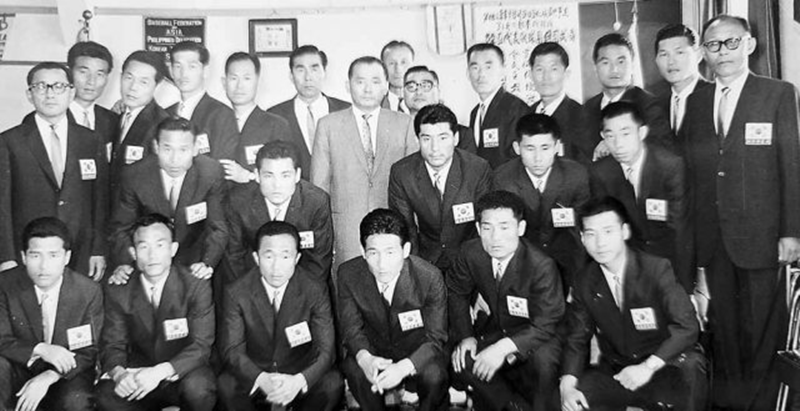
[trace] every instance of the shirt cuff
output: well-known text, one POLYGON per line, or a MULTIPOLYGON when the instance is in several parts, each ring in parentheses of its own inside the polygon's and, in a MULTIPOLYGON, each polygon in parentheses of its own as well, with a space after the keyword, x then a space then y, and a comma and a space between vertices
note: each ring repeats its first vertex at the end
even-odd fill
POLYGON ((308 385, 307 381, 305 377, 302 373, 295 374, 298 376, 302 379, 303 383, 303 385, 300 392, 304 394, 308 391, 308 385))
POLYGON ((406 376, 412 376, 416 374, 416 369, 413 363, 409 358, 406 358, 402 360, 397 363, 402 367, 405 372, 406 376))
POLYGON ((654 371, 657 371, 661 369, 665 364, 664 360, 655 355, 652 355, 646 359, 644 363, 647 367, 654 371))

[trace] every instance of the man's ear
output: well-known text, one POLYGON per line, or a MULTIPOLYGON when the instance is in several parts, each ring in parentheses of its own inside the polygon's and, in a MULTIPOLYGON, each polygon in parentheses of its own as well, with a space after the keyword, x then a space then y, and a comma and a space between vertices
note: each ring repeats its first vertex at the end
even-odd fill
POLYGON ((171 245, 171 257, 173 257, 174 258, 179 248, 179 244, 177 241, 173 241, 171 245))
POLYGON ((135 249, 134 247, 129 247, 128 250, 129 254, 134 261, 136 260, 136 256, 135 249))
POLYGON ((410 241, 403 244, 403 257, 404 259, 409 257, 411 250, 411 245, 410 241))
POLYGON ((649 133, 649 128, 647 125, 643 125, 641 126, 640 126, 638 131, 639 135, 639 139, 643 142, 649 133))
POLYGON ((629 240, 631 236, 631 232, 630 227, 628 223, 623 223, 622 228, 622 232, 623 238, 625 241, 629 240))
POLYGON ((259 262, 258 253, 254 251, 253 250, 252 254, 251 254, 257 266, 258 264, 259 266, 259 262))
POLYGON ((519 156, 521 151, 520 149, 520 145, 518 141, 513 141, 512 145, 513 149, 513 150, 517 156, 519 156))
POLYGON ((456 131, 454 134, 454 145, 457 147, 460 141, 460 135, 459 131, 456 131))
POLYGON ((527 226, 526 220, 522 219, 524 220, 520 220, 518 226, 518 236, 520 237, 524 236, 527 226))

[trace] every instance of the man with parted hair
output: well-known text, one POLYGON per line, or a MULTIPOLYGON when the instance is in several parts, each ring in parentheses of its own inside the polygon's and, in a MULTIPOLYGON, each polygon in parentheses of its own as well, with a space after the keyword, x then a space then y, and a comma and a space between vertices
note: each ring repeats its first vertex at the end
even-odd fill
POLYGON ((383 47, 380 54, 380 58, 388 72, 388 90, 381 103, 381 107, 395 111, 409 113, 409 108, 404 100, 404 95, 403 91, 406 71, 413 65, 415 54, 414 48, 407 42, 400 40, 392 40, 383 47))
POLYGON ((425 106, 441 102, 439 84, 439 78, 437 73, 426 66, 413 66, 406 71, 404 78, 403 95, 405 104, 408 109, 408 113, 413 118, 425 106))
POLYGON ((75 98, 70 104, 70 112, 76 123, 97 132, 102 142, 110 142, 116 136, 116 127, 119 116, 110 110, 96 104, 97 100, 102 96, 113 68, 113 58, 107 47, 92 41, 74 43, 68 52, 67 64, 71 71, 75 89, 75 98))

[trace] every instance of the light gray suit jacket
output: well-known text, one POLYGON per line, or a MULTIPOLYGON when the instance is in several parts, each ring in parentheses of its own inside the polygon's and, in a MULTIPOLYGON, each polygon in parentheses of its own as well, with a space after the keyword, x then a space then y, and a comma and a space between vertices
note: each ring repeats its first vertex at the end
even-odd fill
POLYGON ((311 164, 311 182, 330 194, 334 227, 335 266, 361 254, 358 228, 362 219, 371 209, 388 207, 388 185, 390 169, 393 163, 418 150, 418 142, 414 132, 412 119, 407 115, 381 108, 378 118, 378 126, 373 171, 369 172, 366 158, 361 141, 359 127, 352 108, 332 113, 320 119, 316 133, 311 164))

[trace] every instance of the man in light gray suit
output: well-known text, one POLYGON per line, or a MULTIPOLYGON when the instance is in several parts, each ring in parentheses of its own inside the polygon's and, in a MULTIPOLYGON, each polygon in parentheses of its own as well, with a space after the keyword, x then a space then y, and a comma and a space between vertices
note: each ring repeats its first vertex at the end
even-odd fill
POLYGON ((379 59, 367 56, 356 59, 351 64, 348 71, 350 93, 353 101, 353 108, 333 113, 320 119, 316 132, 311 165, 311 182, 329 193, 331 197, 335 240, 334 266, 361 254, 358 229, 361 220, 371 209, 388 207, 388 184, 390 167, 396 161, 418 150, 418 144, 414 131, 411 117, 379 107, 388 87, 388 72, 379 59))

